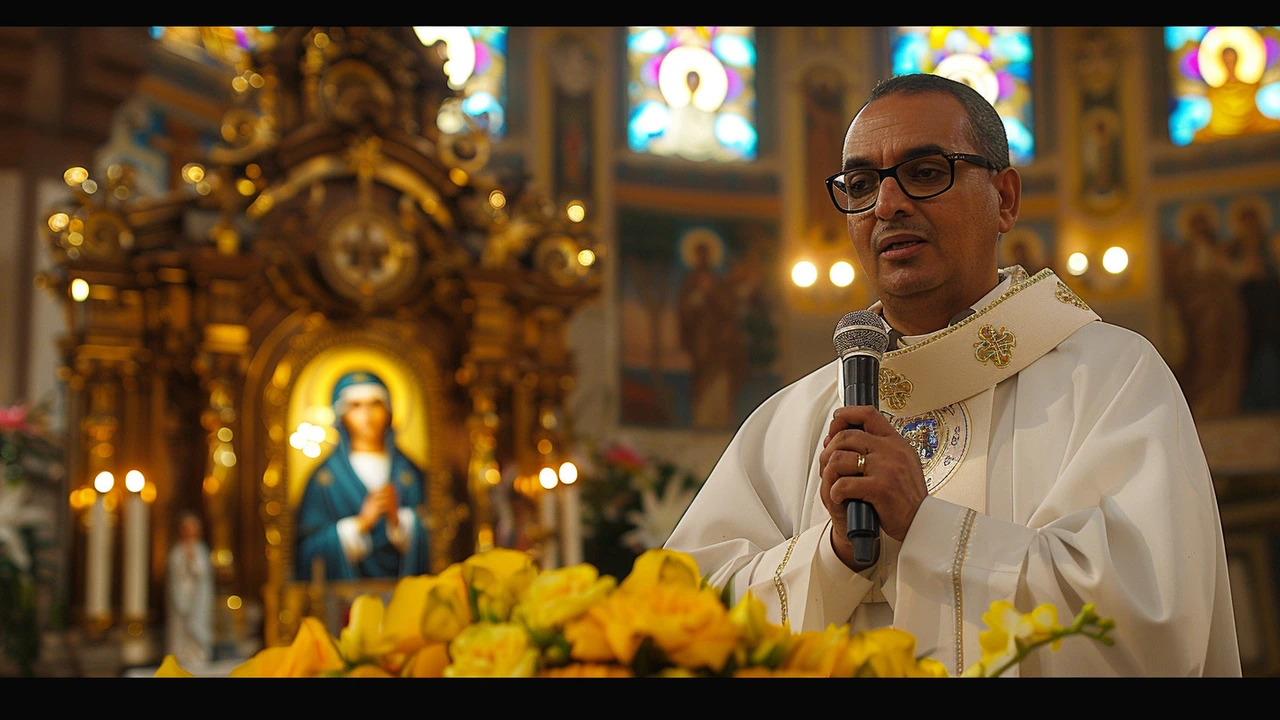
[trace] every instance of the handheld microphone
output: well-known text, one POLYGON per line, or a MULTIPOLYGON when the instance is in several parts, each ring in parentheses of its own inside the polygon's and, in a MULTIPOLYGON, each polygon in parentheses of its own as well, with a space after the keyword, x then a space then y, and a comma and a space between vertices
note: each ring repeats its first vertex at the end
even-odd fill
MULTIPOLYGON (((841 398, 845 406, 868 405, 878 409, 878 373, 881 359, 888 346, 888 334, 880 317, 872 311, 861 310, 847 313, 837 324, 833 338, 836 351, 840 360, 839 367, 841 398)), ((851 500, 846 503, 847 537, 853 545, 855 561, 863 565, 873 564, 878 558, 880 550, 880 523, 873 506, 862 500, 851 500)))

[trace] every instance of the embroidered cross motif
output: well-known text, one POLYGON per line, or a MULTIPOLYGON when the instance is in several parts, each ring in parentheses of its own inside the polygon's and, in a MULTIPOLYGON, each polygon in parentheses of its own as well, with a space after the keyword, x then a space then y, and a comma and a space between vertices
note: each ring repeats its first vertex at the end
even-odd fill
POLYGON ((891 370, 881 367, 879 373, 879 398, 893 410, 900 410, 904 408, 913 389, 912 383, 903 376, 891 370))
POLYGON ((1058 288, 1054 295, 1057 299, 1065 304, 1069 304, 1084 310, 1092 310, 1076 293, 1063 283, 1060 280, 1057 284, 1058 288))
POLYGON ((1016 337, 1002 326, 997 332, 993 325, 987 324, 978 330, 979 342, 974 344, 976 359, 985 365, 988 361, 992 361, 997 368, 1004 368, 1010 364, 1012 357, 1012 350, 1016 345, 1016 337))

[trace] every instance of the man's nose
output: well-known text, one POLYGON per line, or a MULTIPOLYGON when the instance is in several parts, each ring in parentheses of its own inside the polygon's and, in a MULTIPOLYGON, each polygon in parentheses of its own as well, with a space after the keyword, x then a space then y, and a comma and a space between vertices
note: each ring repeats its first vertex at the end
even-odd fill
POLYGON ((875 207, 876 216, 880 219, 888 220, 900 212, 910 214, 913 207, 911 199, 905 194, 896 178, 888 177, 881 182, 875 207))

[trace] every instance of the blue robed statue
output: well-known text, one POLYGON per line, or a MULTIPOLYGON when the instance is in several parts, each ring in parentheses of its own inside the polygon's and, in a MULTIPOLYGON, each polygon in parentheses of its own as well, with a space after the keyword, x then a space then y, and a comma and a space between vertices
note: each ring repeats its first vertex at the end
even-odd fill
POLYGON ((297 548, 296 579, 311 580, 314 558, 323 558, 326 580, 411 576, 429 573, 429 536, 414 509, 426 503, 423 473, 398 449, 391 424, 392 410, 388 389, 381 379, 369 372, 352 372, 341 377, 334 387, 332 403, 339 440, 335 449, 309 478, 297 512, 297 548))

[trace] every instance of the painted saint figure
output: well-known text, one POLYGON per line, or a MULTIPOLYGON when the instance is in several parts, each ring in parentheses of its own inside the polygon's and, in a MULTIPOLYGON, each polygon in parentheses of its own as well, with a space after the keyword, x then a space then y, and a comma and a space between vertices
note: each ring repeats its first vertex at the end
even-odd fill
POLYGON ((409 576, 429 573, 429 536, 414 509, 426 503, 422 472, 396 446, 389 393, 383 380, 368 372, 353 372, 340 378, 333 390, 333 408, 339 440, 336 448, 308 480, 297 514, 298 537, 296 575, 299 580, 311 579, 314 560, 322 558, 327 580, 409 576))

